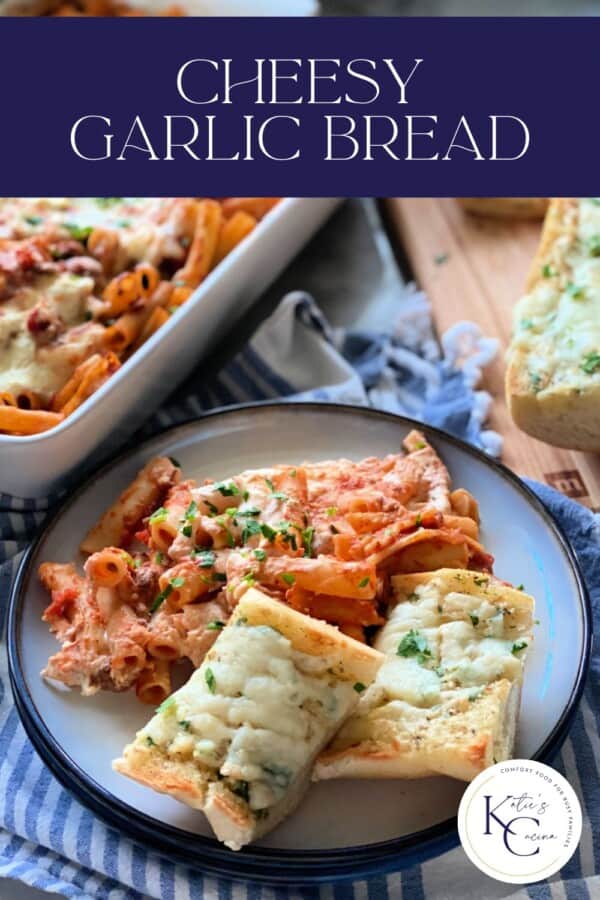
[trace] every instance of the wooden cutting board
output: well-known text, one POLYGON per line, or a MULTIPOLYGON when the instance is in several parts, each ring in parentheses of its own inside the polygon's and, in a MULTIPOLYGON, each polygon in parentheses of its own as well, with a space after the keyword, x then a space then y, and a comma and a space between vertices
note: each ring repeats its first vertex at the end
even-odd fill
POLYGON ((531 477, 548 484, 596 511, 600 510, 600 455, 559 449, 536 440, 518 429, 512 421, 504 399, 504 354, 510 337, 513 305, 523 291, 524 282, 539 239, 541 223, 522 221, 500 221, 476 217, 466 213, 453 198, 392 198, 384 201, 385 212, 418 286, 426 292, 432 304, 435 324, 439 334, 458 321, 469 320, 476 322, 486 336, 499 338, 501 344, 500 353, 487 371, 482 386, 490 392, 494 400, 489 424, 504 437, 503 462, 520 475, 531 477))

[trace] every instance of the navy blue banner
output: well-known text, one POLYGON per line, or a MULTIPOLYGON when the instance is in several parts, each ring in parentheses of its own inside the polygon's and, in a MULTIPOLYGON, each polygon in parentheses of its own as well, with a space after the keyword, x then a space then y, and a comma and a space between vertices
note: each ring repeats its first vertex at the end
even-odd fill
POLYGON ((0 147, 0 194, 23 195, 392 195, 415 196, 474 195, 580 195, 597 192, 599 158, 596 87, 600 82, 600 19, 444 19, 380 18, 358 19, 0 19, 0 70, 3 126, 0 147))

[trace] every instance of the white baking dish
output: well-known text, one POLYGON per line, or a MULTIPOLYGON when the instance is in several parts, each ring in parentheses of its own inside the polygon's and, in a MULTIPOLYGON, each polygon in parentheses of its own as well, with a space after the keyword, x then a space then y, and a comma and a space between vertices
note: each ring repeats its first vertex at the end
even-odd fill
POLYGON ((63 485, 68 474, 90 462, 91 453, 95 459, 104 451, 116 448, 126 435, 132 433, 188 374, 278 274, 341 202, 339 198, 287 198, 280 202, 248 237, 230 253, 196 290, 191 298, 95 393, 57 427, 46 432, 26 437, 0 435, 0 491, 22 497, 44 496, 63 485))

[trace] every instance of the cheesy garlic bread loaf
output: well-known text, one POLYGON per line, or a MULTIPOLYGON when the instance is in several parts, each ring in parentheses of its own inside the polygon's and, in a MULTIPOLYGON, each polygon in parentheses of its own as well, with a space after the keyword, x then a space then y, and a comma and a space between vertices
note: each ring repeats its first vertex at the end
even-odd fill
POLYGON ((514 330, 507 357, 506 389, 507 401, 513 418, 518 426, 532 436, 553 445, 577 450, 600 451, 600 198, 560 198, 552 200, 545 222, 541 242, 528 279, 525 296, 515 305, 514 330))

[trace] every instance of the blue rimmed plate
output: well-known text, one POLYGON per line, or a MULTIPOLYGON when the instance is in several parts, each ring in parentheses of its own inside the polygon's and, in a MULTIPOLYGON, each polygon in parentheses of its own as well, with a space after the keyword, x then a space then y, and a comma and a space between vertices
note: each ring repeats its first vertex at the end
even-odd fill
POLYGON ((69 561, 78 558, 78 545, 83 534, 151 456, 164 453, 178 457, 186 476, 223 478, 244 469, 279 462, 297 463, 340 457, 359 458, 398 451, 403 437, 414 427, 424 430, 450 470, 454 485, 468 488, 480 502, 483 542, 496 558, 495 574, 525 588, 537 598, 535 642, 528 659, 516 748, 518 757, 549 759, 564 738, 581 692, 588 661, 591 633, 589 602, 574 556, 545 507, 513 474, 477 450, 444 433, 397 416, 368 409, 324 404, 257 404, 216 412, 166 431, 120 456, 84 484, 56 515, 23 559, 12 594, 9 619, 9 656, 12 684, 21 718, 38 751, 57 777, 96 813, 131 836, 187 864, 215 874, 285 884, 325 881, 399 868, 443 851, 456 842, 455 813, 465 785, 442 777, 412 781, 332 781, 314 785, 296 813, 264 840, 236 854, 215 842, 202 815, 170 799, 154 793, 112 772, 111 763, 149 715, 132 694, 102 694, 88 699, 43 683, 39 673, 57 646, 40 617, 48 600, 35 575, 42 560, 69 561))

